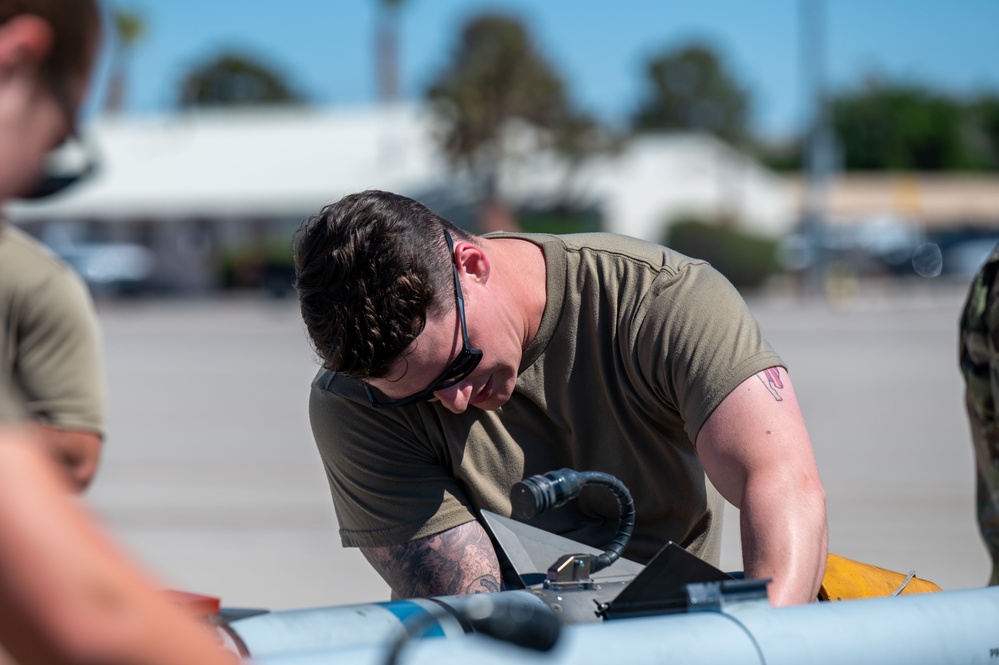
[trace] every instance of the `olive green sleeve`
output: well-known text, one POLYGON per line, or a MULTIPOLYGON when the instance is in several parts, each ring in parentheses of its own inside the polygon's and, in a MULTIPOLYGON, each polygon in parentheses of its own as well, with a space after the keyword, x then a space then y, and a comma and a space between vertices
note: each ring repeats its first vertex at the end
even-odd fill
POLYGON ((19 424, 24 418, 24 411, 17 394, 6 376, 0 374, 0 428, 19 424))
POLYGON ((15 376, 23 397, 25 409, 31 418, 58 427, 91 431, 104 435, 105 392, 99 331, 92 300, 81 280, 67 268, 49 274, 44 281, 37 283, 20 303, 17 321, 18 337, 15 376))
POLYGON ((742 297, 727 279, 705 262, 693 261, 682 265, 675 271, 663 271, 643 303, 644 320, 641 325, 637 348, 648 378, 659 394, 681 414, 687 436, 694 442, 701 427, 720 402, 744 380, 770 367, 785 365, 766 340, 742 297))

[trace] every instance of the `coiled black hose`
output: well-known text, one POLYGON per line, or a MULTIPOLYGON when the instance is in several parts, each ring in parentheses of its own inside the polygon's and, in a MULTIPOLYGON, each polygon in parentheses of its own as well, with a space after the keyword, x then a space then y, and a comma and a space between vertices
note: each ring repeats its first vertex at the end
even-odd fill
POLYGON ((591 471, 578 472, 567 468, 526 478, 515 484, 511 490, 512 513, 514 518, 524 521, 563 505, 577 496, 585 485, 598 485, 608 488, 617 498, 619 505, 619 524, 617 533, 603 553, 594 559, 591 565, 591 572, 596 572, 609 566, 619 558, 630 540, 634 528, 635 514, 634 502, 628 489, 615 477, 606 473, 591 471))

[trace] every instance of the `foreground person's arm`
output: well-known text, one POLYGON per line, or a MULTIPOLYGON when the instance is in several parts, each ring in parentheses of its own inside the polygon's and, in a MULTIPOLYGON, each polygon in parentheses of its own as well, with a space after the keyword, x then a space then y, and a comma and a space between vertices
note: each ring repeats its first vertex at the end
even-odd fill
POLYGON ((64 472, 71 488, 76 492, 82 492, 88 488, 96 474, 102 446, 102 438, 98 433, 76 429, 56 427, 40 423, 34 423, 35 434, 50 450, 56 463, 64 472))
POLYGON ((20 665, 85 663, 155 665, 174 663, 234 664, 237 656, 224 652, 212 633, 163 597, 148 578, 111 541, 81 504, 67 494, 69 488, 58 469, 26 429, 0 428, 0 643, 20 665))

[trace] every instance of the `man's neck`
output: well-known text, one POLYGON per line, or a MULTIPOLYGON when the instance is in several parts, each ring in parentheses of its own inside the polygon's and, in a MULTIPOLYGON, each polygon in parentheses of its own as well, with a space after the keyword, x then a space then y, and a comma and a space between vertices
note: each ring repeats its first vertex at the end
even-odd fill
POLYGON ((538 333, 547 301, 547 271, 543 251, 541 247, 532 242, 518 238, 506 238, 500 237, 487 240, 497 276, 503 280, 503 286, 509 299, 509 306, 517 311, 522 323, 522 348, 526 349, 538 333))

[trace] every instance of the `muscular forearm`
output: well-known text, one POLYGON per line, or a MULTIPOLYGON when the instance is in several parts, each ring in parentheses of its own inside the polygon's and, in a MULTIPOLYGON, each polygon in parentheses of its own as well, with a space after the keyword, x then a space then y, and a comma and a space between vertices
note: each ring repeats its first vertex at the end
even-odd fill
POLYGON ((817 478, 800 478, 790 484, 786 478, 767 483, 766 479, 755 479, 761 482, 747 485, 740 514, 744 568, 746 578, 772 578, 768 591, 771 604, 775 606, 808 603, 816 598, 822 581, 827 553, 827 532, 823 489, 817 478))
POLYGON ((362 548, 363 554, 390 586, 396 596, 403 598, 469 594, 494 592, 500 590, 500 570, 495 551, 483 527, 477 522, 470 522, 441 533, 397 546, 362 548))

